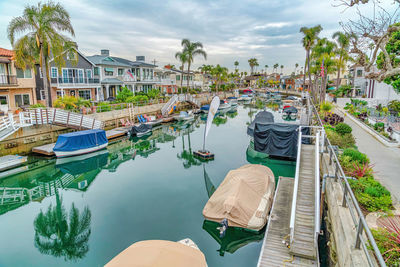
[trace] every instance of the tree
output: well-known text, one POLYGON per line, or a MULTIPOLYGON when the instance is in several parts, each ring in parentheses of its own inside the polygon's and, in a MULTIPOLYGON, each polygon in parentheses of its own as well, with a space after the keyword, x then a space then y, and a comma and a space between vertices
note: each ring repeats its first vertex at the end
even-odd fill
POLYGON ((182 93, 183 85, 184 66, 184 64, 188 61, 188 57, 186 53, 187 52, 181 51, 182 52, 177 52, 174 57, 180 61, 182 65, 181 66, 181 80, 180 93, 182 93))
POLYGON ((284 66, 282 65, 280 66, 281 70, 281 74, 283 74, 283 70, 284 66))
POLYGON ((254 72, 254 67, 259 65, 258 64, 258 63, 256 58, 250 58, 248 61, 251 71, 251 74, 255 73, 254 72))
POLYGON ((223 67, 218 64, 211 70, 211 74, 213 77, 216 87, 216 92, 218 92, 219 86, 226 78, 228 74, 228 69, 225 67, 223 67))
POLYGON ((49 74, 48 70, 50 55, 54 58, 54 62, 59 69, 65 65, 64 52, 71 55, 76 53, 76 44, 68 37, 61 33, 66 33, 74 37, 74 30, 70 21, 70 17, 68 13, 61 4, 50 2, 43 4, 39 3, 35 6, 26 6, 23 15, 12 19, 8 26, 8 37, 12 45, 15 52, 15 57, 16 65, 23 69, 34 66, 38 61, 43 74, 47 74, 43 81, 44 90, 47 106, 51 107, 51 93, 49 85, 49 74), (21 34, 22 35, 18 40, 16 36, 21 34))
POLYGON ((296 75, 296 71, 299 65, 298 63, 295 63, 295 68, 294 72, 296 75))
POLYGON ((34 243, 35 247, 43 254, 50 255, 57 257, 64 257, 65 260, 71 260, 75 261, 84 257, 89 250, 88 243, 91 232, 90 226, 91 222, 91 213, 88 207, 84 208, 83 212, 81 212, 72 204, 69 214, 69 218, 67 213, 62 203, 62 198, 59 196, 58 189, 56 189, 56 206, 49 205, 47 212, 40 211, 34 221, 34 228, 35 232, 34 243))
POLYGON ((273 68, 276 73, 277 71, 277 67, 278 69, 279 65, 277 62, 276 64, 274 64, 273 68))
POLYGON ((265 66, 266 73, 267 75, 268 67, 270 66, 266 65, 265 66))
POLYGON ((238 67, 239 65, 239 62, 237 61, 234 62, 235 67, 235 71, 238 67))
POLYGON ((337 69, 337 75, 336 90, 338 90, 340 82, 340 73, 341 69, 345 68, 346 63, 349 58, 348 52, 350 43, 350 37, 348 33, 345 33, 338 31, 331 36, 334 40, 335 38, 338 48, 336 52, 338 56, 336 67, 337 69))
MULTIPOLYGON (((303 47, 305 48, 306 52, 306 57, 304 71, 303 85, 305 85, 305 77, 308 69, 309 83, 310 89, 313 90, 310 69, 310 52, 315 43, 318 38, 319 33, 323 30, 322 29, 321 25, 318 25, 310 28, 304 27, 300 28, 300 32, 304 34, 302 41, 303 47)), ((315 100, 316 96, 314 91, 313 95, 315 100)))
POLYGON ((187 87, 189 91, 189 81, 190 71, 190 67, 194 60, 195 55, 196 56, 203 56, 205 60, 206 58, 207 60, 207 55, 205 51, 203 49, 203 44, 200 42, 192 42, 188 39, 183 39, 181 43, 183 47, 183 51, 187 56, 187 62, 188 66, 187 70, 188 74, 187 81, 187 87))

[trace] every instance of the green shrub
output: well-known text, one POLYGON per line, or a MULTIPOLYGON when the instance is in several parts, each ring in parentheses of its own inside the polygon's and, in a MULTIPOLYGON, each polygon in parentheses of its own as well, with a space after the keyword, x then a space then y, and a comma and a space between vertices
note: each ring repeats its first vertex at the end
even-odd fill
POLYGON ((389 233, 386 229, 382 228, 377 228, 379 229, 371 229, 372 234, 379 249, 387 265, 388 266, 399 267, 400 265, 400 244, 394 240, 395 234, 393 233, 389 233))
POLYGON ((126 86, 121 88, 123 89, 119 91, 116 97, 117 101, 120 102, 126 102, 127 98, 128 98, 133 96, 133 92, 131 92, 126 86))
POLYGON ((330 112, 331 112, 331 111, 333 107, 332 103, 326 101, 322 103, 321 103, 320 107, 320 111, 325 115, 330 112))
POLYGON ((348 134, 342 135, 338 134, 337 132, 333 130, 327 129, 326 132, 328 139, 329 139, 331 144, 334 145, 335 145, 343 149, 347 148, 354 147, 355 143, 355 140, 352 134, 348 134))
POLYGON ((38 104, 34 104, 29 107, 31 108, 45 108, 45 105, 44 105, 40 103, 36 103, 38 104))
POLYGON ((126 100, 126 102, 133 103, 139 105, 143 105, 148 101, 148 97, 145 95, 137 95, 129 97, 126 100))
POLYGON ((106 112, 111 111, 111 105, 105 102, 100 102, 97 107, 97 112, 106 112))
POLYGON ((343 135, 347 134, 351 134, 352 130, 352 129, 348 124, 344 123, 338 123, 335 128, 336 132, 343 136, 343 135))
POLYGON ((339 160, 343 169, 345 172, 349 172, 353 170, 354 167, 353 166, 352 158, 350 156, 346 156, 342 154, 341 156, 340 154, 339 160))
POLYGON ((384 123, 382 122, 378 122, 374 124, 374 129, 377 131, 383 131, 384 129, 384 123))
POLYGON ((349 156, 352 160, 353 161, 357 162, 362 164, 369 163, 369 159, 366 154, 362 153, 359 151, 353 148, 348 148, 344 150, 342 154, 344 156, 349 156))
POLYGON ((369 211, 389 211, 392 207, 392 201, 391 196, 389 191, 377 181, 370 177, 363 177, 357 180, 349 180, 349 183, 358 201, 363 207, 369 211))

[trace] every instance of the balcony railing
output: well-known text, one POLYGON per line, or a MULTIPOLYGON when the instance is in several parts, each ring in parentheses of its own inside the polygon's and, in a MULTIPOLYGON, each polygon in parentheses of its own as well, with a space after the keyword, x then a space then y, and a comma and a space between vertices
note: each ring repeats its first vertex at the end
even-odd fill
POLYGON ((69 77, 59 77, 57 78, 51 78, 51 83, 54 84, 71 85, 75 85, 94 84, 99 84, 100 82, 101 81, 97 78, 89 78, 69 77))
POLYGON ((0 74, 0 86, 11 85, 17 85, 17 77, 14 75, 8 75, 0 74))

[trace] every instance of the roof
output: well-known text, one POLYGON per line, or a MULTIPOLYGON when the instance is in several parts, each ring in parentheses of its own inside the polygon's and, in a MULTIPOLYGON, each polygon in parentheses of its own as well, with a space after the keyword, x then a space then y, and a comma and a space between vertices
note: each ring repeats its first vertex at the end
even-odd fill
POLYGON ((11 50, 5 49, 0 47, 0 56, 12 57, 14 56, 14 52, 11 50))
POLYGON ((133 61, 117 57, 111 57, 114 59, 119 62, 132 66, 136 66, 149 67, 157 67, 156 65, 143 62, 144 61, 133 61))
POLYGON ((131 67, 131 65, 125 64, 120 62, 116 60, 112 57, 108 56, 96 55, 92 56, 88 56, 87 59, 94 63, 96 65, 103 65, 121 67, 131 67))
POLYGON ((104 79, 100 82, 103 84, 122 84, 122 81, 116 78, 105 78, 107 79, 104 79))

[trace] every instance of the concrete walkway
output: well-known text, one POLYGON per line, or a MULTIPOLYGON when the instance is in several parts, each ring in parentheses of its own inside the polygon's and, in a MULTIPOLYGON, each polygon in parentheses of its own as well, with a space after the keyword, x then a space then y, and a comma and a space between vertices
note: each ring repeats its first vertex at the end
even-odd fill
POLYGON ((400 199, 400 148, 392 147, 387 147, 385 146, 355 123, 349 118, 345 117, 345 123, 349 124, 353 130, 352 132, 356 140, 356 144, 361 152, 367 154, 370 159, 371 164, 374 164, 374 177, 382 183, 392 194, 394 202, 398 202, 400 199))

